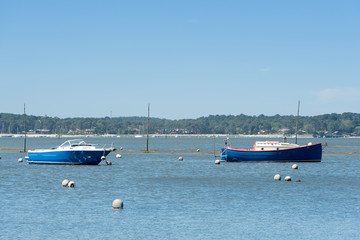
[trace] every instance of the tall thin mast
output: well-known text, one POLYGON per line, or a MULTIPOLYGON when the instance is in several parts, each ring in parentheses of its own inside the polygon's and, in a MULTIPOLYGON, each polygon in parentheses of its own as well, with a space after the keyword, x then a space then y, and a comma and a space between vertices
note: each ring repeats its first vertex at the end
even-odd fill
POLYGON ((150 108, 150 104, 148 104, 148 110, 147 125, 147 141, 146 152, 149 152, 148 146, 149 142, 149 122, 150 108))
POLYGON ((26 152, 26 118, 25 103, 24 106, 24 152, 26 152))
POLYGON ((299 115, 300 101, 298 101, 298 110, 297 114, 296 129, 296 133, 295 144, 297 144, 297 141, 298 129, 299 115))

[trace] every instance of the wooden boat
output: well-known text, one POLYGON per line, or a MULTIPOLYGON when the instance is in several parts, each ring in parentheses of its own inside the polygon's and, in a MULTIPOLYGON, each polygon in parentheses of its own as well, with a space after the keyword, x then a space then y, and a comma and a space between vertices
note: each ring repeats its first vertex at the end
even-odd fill
POLYGON ((274 141, 256 141, 254 145, 253 149, 242 149, 232 148, 227 146, 227 141, 225 141, 225 146, 221 150, 221 159, 226 161, 233 162, 250 161, 291 162, 321 162, 322 154, 322 144, 320 143, 314 144, 310 143, 306 145, 301 146, 297 144, 297 137, 299 116, 300 102, 299 100, 298 105, 296 127, 296 131, 295 144, 287 143, 286 141, 282 142, 274 141))
POLYGON ((228 147, 227 144, 221 149, 221 159, 226 161, 233 162, 251 161, 288 162, 321 162, 322 154, 322 147, 321 143, 314 144, 310 143, 302 146, 295 144, 288 143, 284 142, 284 143, 276 141, 256 141, 254 145, 253 149, 240 149, 228 147))

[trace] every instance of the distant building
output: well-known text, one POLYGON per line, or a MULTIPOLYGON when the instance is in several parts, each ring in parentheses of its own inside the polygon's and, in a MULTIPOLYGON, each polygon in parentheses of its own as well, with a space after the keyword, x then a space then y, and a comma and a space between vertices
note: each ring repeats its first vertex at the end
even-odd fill
POLYGON ((279 130, 279 134, 285 134, 290 131, 290 129, 284 128, 279 130))
POLYGON ((68 134, 80 135, 85 134, 93 134, 95 133, 95 129, 87 129, 83 130, 81 129, 78 129, 74 130, 70 130, 69 129, 68 134))
POLYGON ((169 133, 172 134, 186 134, 193 133, 193 132, 187 129, 173 129, 169 130, 169 133))
POLYGON ((51 133, 50 130, 46 129, 37 129, 33 132, 36 134, 50 134, 51 133))

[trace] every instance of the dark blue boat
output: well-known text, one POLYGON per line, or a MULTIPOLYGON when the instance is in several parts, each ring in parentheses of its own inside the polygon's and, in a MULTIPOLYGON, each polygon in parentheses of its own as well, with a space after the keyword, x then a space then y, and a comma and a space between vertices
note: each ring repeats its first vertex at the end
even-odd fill
POLYGON ((100 160, 105 160, 107 155, 116 149, 112 147, 108 148, 97 148, 95 145, 86 143, 82 140, 68 140, 58 147, 51 149, 47 149, 29 150, 26 159, 28 163, 33 164, 61 164, 84 165, 97 165, 102 161, 100 160))
POLYGON ((308 145, 300 146, 296 144, 280 143, 275 141, 271 142, 255 142, 253 149, 239 149, 233 148, 226 146, 221 149, 221 159, 227 161, 232 162, 251 161, 288 162, 321 162, 322 154, 322 147, 321 143, 314 144, 310 143, 308 145))

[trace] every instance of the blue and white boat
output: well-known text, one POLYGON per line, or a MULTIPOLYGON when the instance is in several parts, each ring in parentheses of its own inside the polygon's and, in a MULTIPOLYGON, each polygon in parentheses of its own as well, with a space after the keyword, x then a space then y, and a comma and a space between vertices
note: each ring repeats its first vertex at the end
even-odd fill
POLYGON ((105 160, 107 155, 111 152, 117 150, 113 147, 105 148, 105 145, 102 149, 97 147, 93 144, 88 144, 84 141, 80 139, 75 140, 70 140, 66 141, 58 147, 50 149, 45 149, 29 150, 28 154, 25 158, 29 164, 59 164, 82 165, 97 165, 102 161, 100 160, 105 160))
POLYGON ((310 143, 307 145, 300 146, 300 145, 288 143, 284 142, 284 143, 276 141, 256 141, 254 145, 253 149, 240 149, 228 147, 225 142, 225 146, 221 149, 221 159, 230 162, 254 161, 255 162, 261 161, 278 162, 321 162, 322 154, 322 147, 321 143, 314 144, 310 143))

